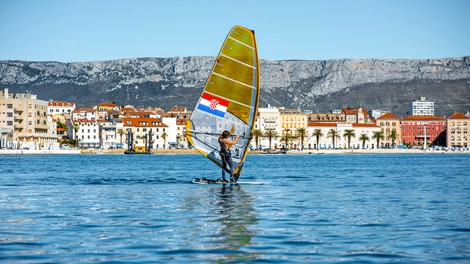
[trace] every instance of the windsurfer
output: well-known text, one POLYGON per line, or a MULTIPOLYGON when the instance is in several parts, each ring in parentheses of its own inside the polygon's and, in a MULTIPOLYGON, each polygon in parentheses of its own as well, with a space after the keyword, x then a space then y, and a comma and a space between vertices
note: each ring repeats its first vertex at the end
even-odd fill
POLYGON ((234 172, 232 157, 231 159, 230 147, 234 145, 238 140, 239 136, 238 133, 233 141, 232 141, 228 139, 230 135, 229 131, 226 130, 222 132, 223 133, 219 136, 218 140, 220 147, 220 154, 222 162, 222 179, 223 181, 227 181, 225 177, 225 169, 228 163, 229 167, 230 173, 230 181, 232 182, 234 181, 233 174, 233 170, 234 172))

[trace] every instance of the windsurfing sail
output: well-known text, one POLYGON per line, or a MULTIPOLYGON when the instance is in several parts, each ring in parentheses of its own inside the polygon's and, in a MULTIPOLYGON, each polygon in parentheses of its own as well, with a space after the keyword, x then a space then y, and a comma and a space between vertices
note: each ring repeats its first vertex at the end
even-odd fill
MULTIPOLYGON (((218 138, 224 130, 230 131, 232 135, 238 134, 239 138, 236 144, 230 148, 233 162, 234 174, 238 180, 244 163, 251 138, 257 112, 260 93, 260 85, 259 80, 260 76, 258 55, 254 31, 240 26, 234 26, 227 36, 218 55, 215 60, 214 64, 201 95, 186 125, 186 137, 192 146, 222 169, 222 162, 219 152, 218 138)), ((228 168, 223 168, 228 172, 228 168)))

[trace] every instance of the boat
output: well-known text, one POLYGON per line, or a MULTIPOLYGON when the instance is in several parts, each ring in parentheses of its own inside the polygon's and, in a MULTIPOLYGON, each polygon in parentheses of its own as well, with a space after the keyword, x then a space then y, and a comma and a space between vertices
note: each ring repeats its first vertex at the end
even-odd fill
MULTIPOLYGON (((239 138, 236 144, 230 148, 234 169, 234 175, 236 179, 240 176, 252 136, 257 113, 260 93, 260 72, 258 55, 254 31, 241 26, 235 26, 229 32, 216 58, 203 90, 187 123, 185 135, 189 143, 199 152, 218 166, 222 168, 222 162, 219 152, 218 138, 224 130, 230 131, 233 138, 238 133, 239 138)), ((228 168, 223 168, 228 172, 228 168)))

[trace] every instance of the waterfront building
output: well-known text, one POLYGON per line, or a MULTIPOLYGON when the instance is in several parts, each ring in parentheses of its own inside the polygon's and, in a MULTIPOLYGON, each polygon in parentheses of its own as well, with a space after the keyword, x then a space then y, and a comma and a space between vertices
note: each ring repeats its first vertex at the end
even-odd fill
MULTIPOLYGON (((328 133, 331 129, 336 130, 337 127, 337 123, 331 122, 310 122, 308 123, 307 132, 308 137, 307 140, 307 144, 306 144, 308 149, 322 149, 329 149, 334 148, 331 138, 327 137, 328 133), (318 143, 316 137, 313 132, 318 129, 321 133, 322 134, 318 139, 318 143)), ((337 141, 338 140, 335 140, 335 146, 337 141)))
POLYGON ((447 138, 446 142, 448 147, 466 147, 470 146, 470 134, 469 136, 470 128, 470 117, 467 116, 459 112, 455 112, 454 114, 447 119, 447 138))
POLYGON ((163 147, 165 149, 170 147, 175 149, 178 145, 179 147, 179 142, 177 140, 177 118, 175 117, 165 117, 161 118, 161 120, 164 125, 166 125, 165 132, 166 133, 165 144, 163 147))
POLYGON ((118 148, 120 141, 120 136, 117 132, 116 123, 112 121, 99 120, 98 123, 99 123, 100 147, 104 149, 114 149, 118 148))
POLYGON ((364 149, 376 148, 376 141, 372 139, 373 134, 378 131, 380 131, 380 127, 372 123, 364 124, 358 124, 326 122, 309 122, 308 127, 308 149, 317 149, 317 140, 314 133, 318 129, 322 134, 319 138, 318 145, 319 149, 348 149, 348 138, 344 136, 345 130, 354 130, 355 137, 351 137, 350 145, 349 148, 356 149, 366 148, 364 149), (334 146, 332 136, 328 134, 332 130, 339 136, 335 138, 334 146), (369 139, 364 142, 360 141, 363 134, 369 139))
POLYGON ((97 113, 96 108, 77 108, 79 109, 75 109, 72 113, 72 120, 84 119, 93 120, 97 120, 97 113))
POLYGON ((345 115, 346 121, 346 123, 355 124, 373 123, 372 122, 368 113, 367 109, 360 107, 356 109, 346 107, 342 109, 342 111, 345 115))
POLYGON ((426 100, 426 97, 421 97, 410 104, 410 113, 414 116, 434 116, 434 102, 426 100))
MULTIPOLYGON (((279 139, 282 132, 280 118, 280 113, 279 108, 269 106, 265 108, 259 108, 254 127, 255 129, 260 130, 263 135, 268 131, 272 131, 278 136, 271 138, 271 145, 277 147, 279 143, 279 139)), ((252 140, 251 145, 252 148, 269 148, 269 138, 262 136, 259 140, 258 144, 262 146, 255 146, 256 144, 255 140, 252 140)))
POLYGON ((187 148, 189 146, 186 136, 185 138, 186 126, 186 122, 187 122, 186 118, 177 118, 176 123, 177 130, 176 131, 176 139, 178 143, 179 146, 183 148, 187 148))
POLYGON ((345 123, 346 121, 346 115, 340 109, 338 113, 338 111, 332 111, 329 113, 313 113, 308 115, 308 122, 328 122, 345 123))
POLYGON ((58 101, 49 100, 47 108, 48 108, 48 112, 50 115, 54 115, 67 113, 67 114, 71 115, 74 110, 76 109, 75 104, 74 102, 58 101))
POLYGON ((391 113, 387 112, 380 116, 380 117, 376 118, 376 123, 379 127, 380 125, 381 131, 382 131, 384 136, 384 140, 382 141, 383 145, 383 147, 388 148, 395 147, 400 144, 401 144, 401 137, 400 118, 399 118, 391 113), (393 134, 395 134, 395 138, 393 140, 393 134))
POLYGON ((0 91, 0 128, 5 128, 12 131, 12 141, 18 141, 17 147, 21 148, 36 149, 44 148, 48 149, 55 148, 57 144, 57 134, 51 129, 52 123, 52 118, 48 120, 48 102, 43 100, 39 100, 36 95, 30 94, 10 93, 6 87, 3 91, 0 91))
POLYGON ((73 120, 67 120, 67 133, 71 139, 79 140, 77 146, 85 148, 100 148, 100 129, 99 124, 96 120, 86 119, 75 119, 73 120))
MULTIPOLYGON (((303 129, 307 130, 308 124, 308 115, 301 111, 302 110, 294 109, 279 109, 281 124, 281 134, 285 133, 289 133, 294 139, 298 136, 298 129, 303 129)), ((297 141, 300 142, 300 139, 297 141)))
POLYGON ((408 116, 401 119, 401 124, 402 144, 408 144, 412 146, 418 146, 426 148, 430 145, 439 145, 443 146, 446 142, 445 132, 446 128, 446 119, 442 117, 434 116, 408 116))
POLYGON ((151 134, 152 139, 151 146, 153 149, 164 148, 167 144, 168 135, 167 130, 168 126, 163 123, 162 120, 155 118, 132 118, 126 117, 122 119, 123 123, 123 127, 124 131, 128 131, 132 132, 134 142, 133 142, 135 151, 146 151, 147 149, 149 134, 151 134))

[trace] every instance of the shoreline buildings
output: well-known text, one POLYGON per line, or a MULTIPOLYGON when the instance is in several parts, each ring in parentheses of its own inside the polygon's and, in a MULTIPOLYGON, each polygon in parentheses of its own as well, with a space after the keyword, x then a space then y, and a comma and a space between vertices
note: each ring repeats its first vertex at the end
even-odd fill
MULTIPOLYGON (((174 106, 166 112, 159 107, 149 107, 139 110, 130 105, 120 106, 113 103, 101 103, 91 107, 76 108, 75 103, 71 102, 38 100, 36 95, 11 93, 5 88, 0 93, 0 148, 28 149, 58 149, 61 143, 75 144, 84 148, 101 148, 106 149, 127 148, 129 142, 138 151, 146 151, 149 147, 154 149, 165 148, 190 148, 184 135, 186 121, 191 112, 184 106, 174 106), (128 137, 129 131, 133 136, 131 143, 128 137)), ((373 109, 370 114, 364 107, 335 109, 328 113, 313 113, 296 109, 286 109, 282 107, 259 107, 255 125, 255 139, 251 143, 252 149, 275 148, 302 149, 325 149, 394 148, 400 145, 424 148, 433 145, 456 147, 469 147, 470 114, 455 113, 448 118, 434 116, 434 104, 423 97, 412 103, 413 115, 400 118, 387 111, 373 109)))

